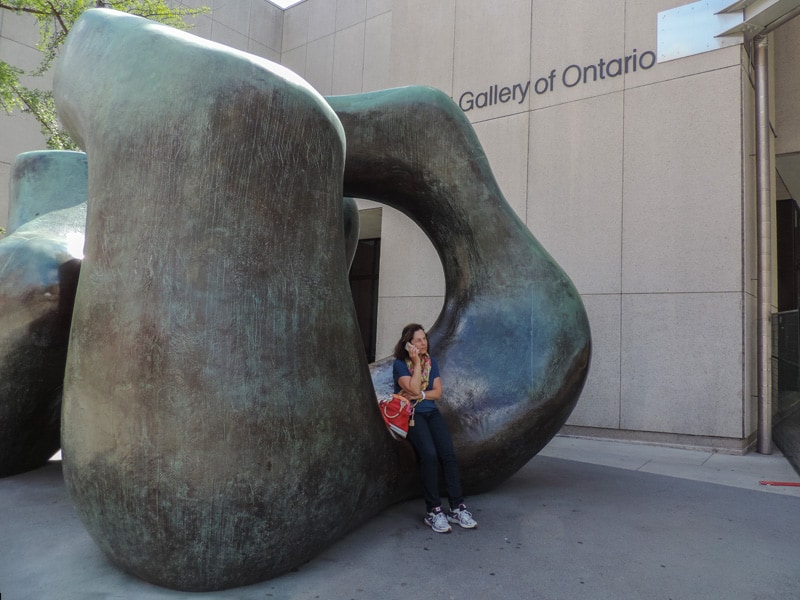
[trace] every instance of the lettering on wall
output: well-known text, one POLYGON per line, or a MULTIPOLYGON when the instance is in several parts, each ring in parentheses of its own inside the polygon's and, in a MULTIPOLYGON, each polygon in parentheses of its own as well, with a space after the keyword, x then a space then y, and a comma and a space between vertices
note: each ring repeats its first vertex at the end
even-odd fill
POLYGON ((559 84, 565 88, 573 88, 580 85, 652 68, 656 62, 656 53, 650 50, 637 54, 637 50, 633 49, 632 53, 623 57, 606 60, 601 58, 595 63, 583 66, 575 64, 568 65, 558 72, 555 68, 550 70, 549 74, 526 82, 507 85, 493 84, 483 91, 464 91, 459 98, 458 103, 463 112, 509 102, 524 103, 531 91, 539 96, 554 91, 559 84))

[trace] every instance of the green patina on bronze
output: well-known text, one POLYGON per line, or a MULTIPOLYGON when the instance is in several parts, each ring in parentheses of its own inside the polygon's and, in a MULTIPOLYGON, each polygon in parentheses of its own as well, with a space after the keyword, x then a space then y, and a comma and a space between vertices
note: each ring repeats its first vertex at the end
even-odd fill
POLYGON ((59 447, 61 396, 71 314, 79 272, 85 219, 87 170, 85 154, 76 152, 44 151, 18 155, 11 168, 9 235, 0 240, 0 478, 43 466, 59 447))
MULTIPOLYGON (((579 398, 589 368, 591 341, 589 323, 580 296, 565 273, 537 241, 504 199, 474 130, 460 108, 444 92, 421 85, 362 94, 326 98, 342 122, 347 138, 344 194, 380 201, 402 211, 418 224, 435 246, 443 265, 446 288, 443 312, 428 333, 433 354, 438 358, 446 389, 440 405, 451 427, 465 489, 472 493, 486 490, 507 479, 549 442, 566 420, 579 398)), ((391 382, 391 358, 372 365, 376 389, 387 389, 391 382)))
POLYGON ((79 19, 64 46, 55 77, 55 94, 60 118, 89 155, 89 200, 85 256, 77 293, 65 378, 62 434, 64 476, 70 495, 89 532, 115 563, 150 581, 178 589, 209 590, 242 585, 276 576, 307 560, 396 497, 401 484, 400 451, 381 426, 347 283, 342 202, 344 139, 339 121, 321 96, 294 74, 269 62, 144 20, 105 10, 91 10, 79 19))
MULTIPOLYGON (((66 486, 89 532, 115 563, 152 582, 185 590, 214 590, 271 578, 297 566, 384 506, 416 494, 415 465, 407 445, 393 442, 380 420, 346 280, 353 226, 341 193, 382 201, 405 212, 421 226, 441 255, 446 277, 445 308, 429 335, 447 382, 444 409, 451 423, 468 493, 485 490, 512 475, 554 435, 574 407, 588 371, 591 339, 585 311, 574 286, 504 201, 472 127, 448 97, 430 88, 408 88, 325 100, 293 73, 264 60, 114 11, 91 10, 79 19, 64 47, 56 75, 55 93, 61 119, 90 156, 86 254, 78 287, 65 377, 62 432, 66 486)), ((389 363, 381 362, 372 371, 381 392, 386 387, 389 363)))

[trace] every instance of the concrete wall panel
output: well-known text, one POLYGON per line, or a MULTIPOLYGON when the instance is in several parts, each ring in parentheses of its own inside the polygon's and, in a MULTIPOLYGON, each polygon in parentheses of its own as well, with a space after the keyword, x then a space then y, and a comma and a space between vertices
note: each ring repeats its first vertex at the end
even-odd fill
POLYGON ((336 6, 336 12, 335 23, 337 31, 347 29, 359 23, 363 23, 366 18, 366 0, 335 0, 336 6))
MULTIPOLYGON (((0 143, 0 163, 12 164, 18 154, 29 151, 46 149, 45 139, 41 132, 38 122, 31 116, 16 112, 12 115, 8 115, 0 110, 0 130, 2 134, 1 141, 14 140, 13 144, 0 143)), ((0 226, 5 226, 4 219, 0 226)), ((3 219, 6 212, 2 212, 3 219)))
POLYGON ((213 0, 179 0, 175 3, 181 5, 181 6, 193 8, 207 7, 211 7, 213 0))
POLYGON ((366 13, 366 18, 369 19, 392 11, 392 0, 367 0, 366 13))
POLYGON ((332 88, 332 94, 347 94, 358 93, 362 91, 363 79, 365 39, 365 24, 363 21, 346 29, 337 32, 334 36, 334 54, 332 88))
POLYGON ((453 93, 454 42, 455 34, 455 0, 438 0, 434 2, 427 0, 407 0, 393 5, 392 20, 392 56, 391 75, 392 87, 406 85, 430 85, 438 88, 449 94, 453 93))
POLYGON ((333 93, 333 86, 334 40, 334 35, 330 35, 310 42, 307 47, 305 78, 317 91, 324 95, 329 95, 333 93))
POLYGON ((391 87, 390 67, 391 63, 391 42, 392 16, 391 12, 385 12, 377 16, 366 20, 363 75, 363 91, 372 91, 384 89, 391 87))
POLYGON ((38 24, 35 18, 29 15, 13 13, 3 9, 2 33, 2 37, 7 39, 28 46, 34 50, 39 37, 38 24))
POLYGON ((534 109, 623 90, 624 79, 621 75, 606 77, 604 64, 602 72, 598 64, 601 59, 605 61, 623 57, 625 36, 623 28, 625 9, 625 0, 612 0, 601 2, 590 0, 578 0, 570 2, 554 2, 550 0, 532 0, 533 22, 530 75, 532 91, 531 108, 534 109))
POLYGON ((530 17, 531 5, 530 0, 506 0, 502 3, 490 2, 483 0, 462 0, 456 4, 455 19, 455 38, 453 87, 454 97, 466 112, 471 103, 476 106, 465 114, 474 122, 526 111, 528 107, 530 96, 529 88, 525 87, 530 69, 530 17))
POLYGON ((248 26, 249 37, 260 44, 280 53, 282 46, 283 20, 284 16, 282 11, 277 7, 270 3, 263 0, 251 0, 251 7, 250 18, 248 26))
POLYGON ((421 230, 408 217, 394 209, 384 206, 382 211, 380 273, 379 286, 378 323, 376 335, 376 357, 383 357, 390 354, 403 326, 410 322, 419 322, 428 329, 435 321, 442 309, 444 300, 444 280, 442 265, 433 246, 421 230))
MULTIPOLYGON (((297 47, 281 54, 279 62, 308 81, 319 91, 321 90, 307 77, 307 56, 312 44, 297 47)), ((319 80, 325 83, 328 87, 325 93, 329 93, 330 85, 331 71, 328 67, 327 74, 327 78, 322 78, 319 80)), ((324 62, 330 64, 332 60, 332 55, 324 62)))
POLYGON ((587 380, 577 405, 566 424, 570 425, 617 429, 620 425, 620 311, 621 299, 619 295, 583 295, 582 298, 588 314, 592 337, 592 362, 587 380))
POLYGON ((528 146, 529 113, 524 113, 477 123, 474 126, 488 159, 493 173, 506 199, 520 218, 525 222, 527 210, 528 146))
MULTIPOLYGON (((41 61, 41 56, 37 49, 30 45, 18 42, 10 38, 0 37, 0 55, 4 61, 14 66, 27 71, 33 70, 37 68, 41 61)), ((30 78, 30 85, 34 84, 39 80, 30 78)))
POLYGON ((281 62, 281 53, 252 39, 248 39, 248 46, 246 51, 251 54, 262 57, 274 62, 279 63, 281 62))
POLYGON ((211 5, 213 18, 215 22, 246 36, 250 33, 250 15, 252 0, 214 0, 211 5))
POLYGON ((281 51, 286 52, 309 42, 309 20, 311 12, 311 5, 310 0, 297 5, 285 11, 283 17, 283 30, 281 51))
POLYGON ((743 287, 746 293, 756 296, 758 288, 758 276, 757 201, 755 123, 755 92, 749 78, 743 75, 741 79, 742 85, 742 131, 743 163, 742 198, 743 230, 743 287))
POLYGON ((735 293, 699 294, 631 294, 622 296, 621 371, 621 428, 633 430, 739 438, 742 434, 742 309, 741 294, 735 293))
POLYGON ((720 102, 720 98, 740 98, 740 70, 738 66, 625 91, 622 290, 629 293, 730 291, 742 289, 741 229, 742 225, 742 182, 741 109, 739 101, 720 102))
POLYGON ((621 286, 622 189, 623 97, 621 92, 531 112, 529 172, 528 227, 572 279, 581 294, 619 293, 621 286))
POLYGON ((186 19, 187 23, 191 25, 187 32, 205 39, 211 39, 211 34, 214 21, 213 20, 211 14, 202 14, 186 19))
POLYGON ((773 33, 774 64, 775 115, 773 119, 778 133, 776 141, 776 154, 800 152, 800 73, 796 67, 800 62, 800 19, 795 18, 777 30, 773 33))
POLYGON ((214 22, 212 26, 212 31, 211 40, 218 43, 240 50, 247 51, 249 41, 247 35, 224 25, 218 22, 214 22))
POLYGON ((383 211, 380 266, 381 277, 379 283, 379 295, 395 297, 408 296, 431 296, 444 297, 444 278, 441 262, 434 247, 419 227, 405 215, 386 206, 383 211))
MULTIPOLYGON (((758 304, 757 299, 754 295, 744 294, 744 309, 743 322, 745 359, 743 367, 743 432, 745 437, 757 431, 758 423, 758 363, 757 359, 758 345, 757 325, 758 321, 758 304)), ((777 388, 773 388, 773 392, 777 392, 777 388)))
MULTIPOLYGON (((306 0, 308 15, 308 33, 307 37, 309 42, 335 33, 336 29, 336 2, 331 0, 306 0)), ((294 10, 294 7, 287 10, 290 11, 294 10)))

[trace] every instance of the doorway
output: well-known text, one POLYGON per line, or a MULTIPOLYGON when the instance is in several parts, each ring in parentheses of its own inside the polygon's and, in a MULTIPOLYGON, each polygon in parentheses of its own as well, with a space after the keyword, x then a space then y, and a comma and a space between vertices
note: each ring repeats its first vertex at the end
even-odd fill
POLYGON ((379 274, 380 258, 380 238, 372 238, 368 239, 359 239, 354 258, 350 269, 349 280, 358 323, 367 358, 370 363, 375 361, 379 274))
POLYGON ((349 273, 350 287, 358 324, 367 358, 370 363, 376 360, 379 289, 380 254, 383 207, 378 203, 362 199, 356 199, 359 209, 358 227, 359 239, 349 273))
POLYGON ((800 317, 800 208, 788 187, 779 174, 777 175, 776 238, 778 271, 777 300, 778 311, 773 317, 773 354, 775 371, 773 375, 773 440, 795 469, 800 474, 800 317))

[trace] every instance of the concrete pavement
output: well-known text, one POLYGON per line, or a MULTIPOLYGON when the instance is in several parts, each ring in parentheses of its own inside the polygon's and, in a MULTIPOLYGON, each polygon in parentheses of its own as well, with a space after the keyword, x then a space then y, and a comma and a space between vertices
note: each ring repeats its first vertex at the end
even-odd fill
POLYGON ((422 524, 422 501, 403 502, 384 511, 292 573, 260 584, 214 593, 184 593, 159 588, 128 575, 111 565, 85 532, 67 498, 58 461, 32 472, 0 480, 0 594, 3 600, 80 599, 374 599, 437 599, 528 598, 540 600, 624 600, 655 599, 796 600, 800 595, 800 487, 760 485, 759 480, 798 482, 800 478, 781 454, 736 456, 627 443, 557 437, 518 473, 494 491, 467 499, 480 527, 437 535, 422 524))

